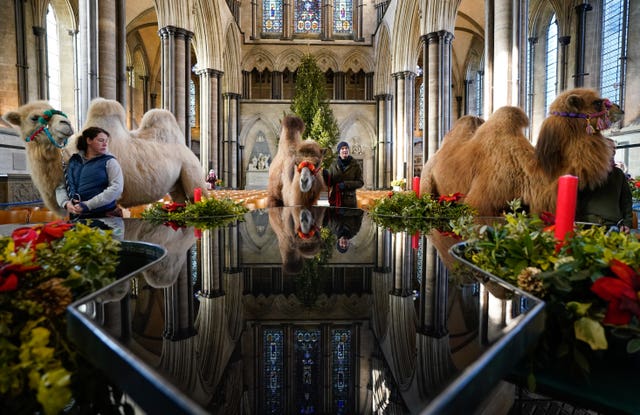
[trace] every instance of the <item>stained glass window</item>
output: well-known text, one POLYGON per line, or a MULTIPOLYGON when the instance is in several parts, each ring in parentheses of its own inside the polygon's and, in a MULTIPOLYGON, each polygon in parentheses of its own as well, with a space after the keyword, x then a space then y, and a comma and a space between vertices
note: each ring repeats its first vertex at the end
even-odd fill
POLYGON ((297 0, 295 3, 294 15, 295 27, 295 33, 314 34, 320 34, 321 30, 321 0, 297 0))
POLYGON ((321 353, 321 333, 319 328, 317 329, 298 329, 294 330, 294 356, 295 366, 294 385, 296 385, 295 402, 295 413, 302 414, 315 414, 319 409, 319 396, 322 392, 320 373, 321 353))
POLYGON ((349 406, 349 388, 351 381, 351 372, 352 368, 351 353, 351 344, 352 332, 348 327, 343 329, 334 329, 331 331, 332 369, 332 381, 333 409, 332 413, 337 414, 343 414, 348 412, 349 406))
POLYGON ((353 26, 353 7, 352 0, 336 0, 334 6, 334 30, 333 28, 335 34, 352 34, 353 26))
POLYGON ((620 103, 621 101, 624 80, 622 79, 624 62, 623 58, 627 36, 626 29, 626 10, 627 0, 605 0, 603 4, 602 50, 601 67, 601 85, 600 87, 602 96, 606 97, 615 102, 620 103))
POLYGON ((194 81, 191 78, 189 81, 189 119, 190 127, 192 128, 196 127, 196 86, 194 81))
POLYGON ((282 0, 263 0, 263 11, 262 32, 266 34, 278 34, 282 33, 283 21, 283 13, 282 0))
POLYGON ((550 20, 546 38, 546 65, 545 72, 546 76, 545 91, 545 113, 547 113, 551 104, 556 96, 557 72, 558 35, 558 28, 555 13, 550 20))
POLYGON ((283 329, 277 328, 266 328, 263 332, 263 363, 264 367, 263 380, 264 402, 264 409, 263 413, 276 414, 280 414, 284 412, 284 395, 283 390, 284 378, 283 380, 284 368, 283 356, 284 334, 283 329))

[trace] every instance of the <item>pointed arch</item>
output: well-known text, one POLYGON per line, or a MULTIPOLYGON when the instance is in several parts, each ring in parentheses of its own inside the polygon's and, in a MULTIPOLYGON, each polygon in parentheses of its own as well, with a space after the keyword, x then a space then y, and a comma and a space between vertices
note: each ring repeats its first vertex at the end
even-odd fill
POLYGON ((330 69, 335 72, 339 71, 341 70, 338 64, 338 59, 335 53, 329 50, 323 50, 315 55, 318 66, 322 72, 326 72, 330 69))
POLYGON ((416 53, 420 39, 420 12, 418 2, 414 0, 407 0, 398 3, 394 20, 392 40, 392 53, 392 73, 407 71, 414 72, 418 57, 416 53))
POLYGON ((244 56, 241 66, 242 70, 248 72, 253 71, 251 70, 256 69, 261 72, 266 69, 273 70, 276 66, 276 58, 270 53, 264 49, 254 48, 254 49, 247 51, 244 56))
POLYGON ((273 66, 273 70, 278 71, 283 71, 288 68, 292 72, 297 70, 303 56, 303 52, 297 49, 291 48, 276 57, 273 66))
POLYGON ((222 90, 226 92, 241 93, 242 91, 240 56, 241 45, 240 38, 236 24, 228 24, 225 39, 225 48, 223 52, 224 74, 222 81, 222 90))
POLYGON ((391 50, 391 42, 388 27, 383 23, 379 28, 374 47, 375 51, 374 91, 374 95, 391 94, 391 63, 392 59, 391 50))
POLYGON ((360 50, 354 49, 348 53, 345 57, 341 66, 341 71, 346 72, 350 69, 354 72, 358 72, 360 69, 367 73, 373 72, 374 64, 368 55, 364 53, 360 50))
POLYGON ((225 45, 223 43, 226 39, 223 29, 223 21, 219 7, 219 2, 214 2, 203 0, 195 0, 194 35, 192 43, 198 60, 198 67, 203 68, 222 70, 223 66, 223 53, 225 45))

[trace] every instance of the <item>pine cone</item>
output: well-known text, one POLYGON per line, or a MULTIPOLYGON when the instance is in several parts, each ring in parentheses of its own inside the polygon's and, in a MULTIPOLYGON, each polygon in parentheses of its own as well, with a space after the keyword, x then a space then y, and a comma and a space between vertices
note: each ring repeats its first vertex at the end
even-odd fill
POLYGON ((523 269, 517 277, 517 286, 523 290, 528 292, 537 297, 542 298, 545 296, 546 292, 542 280, 535 275, 541 273, 540 269, 533 267, 528 267, 523 269))
POLYGON ((29 291, 27 297, 37 302, 43 307, 43 311, 46 316, 58 316, 65 312, 66 307, 73 301, 71 290, 63 284, 64 279, 60 278, 52 278, 43 282, 33 289, 29 291))

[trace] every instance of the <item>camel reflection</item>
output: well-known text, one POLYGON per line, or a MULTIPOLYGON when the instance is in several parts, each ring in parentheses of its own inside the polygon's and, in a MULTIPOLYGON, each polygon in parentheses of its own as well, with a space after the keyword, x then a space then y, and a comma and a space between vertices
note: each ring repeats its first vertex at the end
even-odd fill
POLYGON ((284 207, 280 209, 273 209, 269 211, 270 226, 276 235, 283 265, 283 272, 289 274, 296 274, 302 271, 305 259, 310 259, 320 252, 323 242, 320 230, 322 225, 326 207, 315 206, 309 207, 296 206, 294 207, 284 207))

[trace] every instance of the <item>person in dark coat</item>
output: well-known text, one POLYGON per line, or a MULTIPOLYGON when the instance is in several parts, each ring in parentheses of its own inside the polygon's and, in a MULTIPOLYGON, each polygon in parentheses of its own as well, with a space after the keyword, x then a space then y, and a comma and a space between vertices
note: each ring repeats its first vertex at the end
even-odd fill
POLYGON ((350 246, 350 240, 357 235, 361 227, 364 212, 360 209, 352 209, 336 208, 329 211, 326 224, 332 232, 337 237, 336 246, 337 251, 341 253, 346 253, 350 246))
POLYGON ((357 207, 356 189, 361 188, 364 184, 362 170, 359 163, 350 155, 350 149, 348 143, 343 141, 338 144, 337 148, 338 156, 329 168, 323 171, 323 177, 329 189, 329 205, 339 207, 357 207))
MULTIPOLYGON (((628 233, 633 225, 633 212, 632 208, 633 204, 632 196, 626 175, 620 168, 616 167, 612 158, 612 167, 606 181, 598 187, 594 189, 587 188, 578 192, 575 221, 589 222, 607 226, 608 227, 617 226, 621 232, 628 233)), ((613 151, 615 155, 615 149, 612 142, 613 151)))

